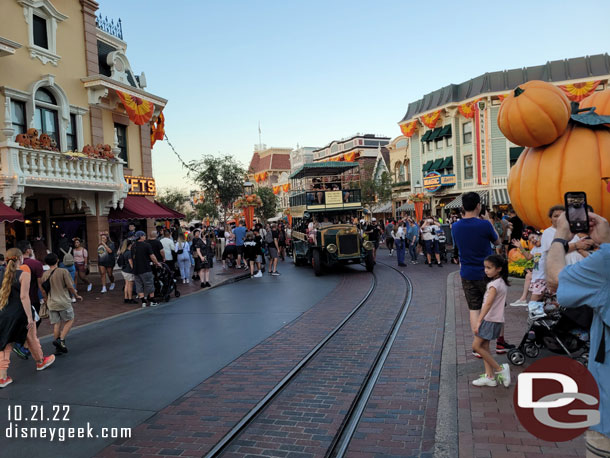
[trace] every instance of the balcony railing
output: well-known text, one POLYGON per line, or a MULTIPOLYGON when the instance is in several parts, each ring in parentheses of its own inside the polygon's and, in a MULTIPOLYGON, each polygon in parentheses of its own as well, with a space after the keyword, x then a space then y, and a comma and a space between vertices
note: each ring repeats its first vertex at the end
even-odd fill
POLYGON ((108 17, 104 17, 100 16, 96 16, 96 27, 103 31, 120 39, 123 40, 122 23, 120 17, 116 23, 111 18, 109 21, 108 17))
POLYGON ((352 190, 332 191, 309 191, 295 192, 290 198, 290 207, 302 206, 333 209, 346 207, 353 207, 359 205, 361 201, 361 189, 350 189, 352 190))

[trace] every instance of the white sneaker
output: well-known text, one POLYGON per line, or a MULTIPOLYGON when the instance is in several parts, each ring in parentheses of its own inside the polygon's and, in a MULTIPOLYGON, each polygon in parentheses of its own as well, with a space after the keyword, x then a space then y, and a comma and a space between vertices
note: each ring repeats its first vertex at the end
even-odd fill
POLYGON ((496 379, 498 383, 502 383, 505 387, 509 387, 511 380, 510 370, 509 366, 506 362, 505 364, 502 364, 502 369, 500 372, 496 372, 496 379))
POLYGON ((189 284, 190 283, 190 279, 187 278, 186 280, 186 284, 189 284))
POLYGON ((107 292, 107 288, 104 286, 101 291, 101 293, 105 293, 107 292))
POLYGON ((256 278, 261 278, 263 276, 261 271, 259 271, 253 276, 256 278))
POLYGON ((147 306, 146 302, 142 302, 142 303, 141 307, 144 308, 147 306))
POLYGON ((150 307, 154 307, 158 306, 158 303, 151 301, 150 303, 150 307))
POLYGON ((485 386, 496 387, 497 385, 496 379, 487 377, 487 375, 483 373, 480 377, 472 382, 472 385, 477 386, 485 386))
POLYGON ((111 291, 115 289, 115 283, 111 283, 110 287, 109 288, 110 292, 111 291))
POLYGON ((518 300, 511 303, 510 302, 510 306, 516 307, 527 306, 528 306, 528 301, 520 300, 520 299, 518 300))
POLYGON ((92 288, 92 283, 90 283, 87 288, 87 292, 91 292, 92 288))

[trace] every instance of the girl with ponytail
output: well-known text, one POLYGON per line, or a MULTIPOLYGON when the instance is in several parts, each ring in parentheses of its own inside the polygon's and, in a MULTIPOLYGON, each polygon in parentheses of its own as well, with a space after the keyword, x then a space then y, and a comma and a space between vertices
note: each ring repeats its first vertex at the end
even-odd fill
POLYGON ((51 365, 55 359, 53 355, 44 357, 36 332, 35 322, 33 318, 33 308, 30 302, 29 291, 31 276, 29 272, 20 270, 23 259, 23 254, 18 248, 12 248, 6 252, 6 268, 0 272, 0 388, 3 388, 14 381, 7 375, 13 343, 22 344, 27 341, 29 349, 37 364, 37 370, 42 370, 51 365))

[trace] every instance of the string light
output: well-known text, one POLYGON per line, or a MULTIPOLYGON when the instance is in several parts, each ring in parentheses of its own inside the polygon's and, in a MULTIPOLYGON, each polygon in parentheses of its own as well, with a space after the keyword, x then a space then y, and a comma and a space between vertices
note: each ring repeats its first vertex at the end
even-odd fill
POLYGON ((165 135, 165 139, 172 150, 176 156, 177 156, 183 167, 193 172, 196 172, 196 170, 185 162, 178 153, 174 147, 169 140, 169 139, 166 133, 165 135))

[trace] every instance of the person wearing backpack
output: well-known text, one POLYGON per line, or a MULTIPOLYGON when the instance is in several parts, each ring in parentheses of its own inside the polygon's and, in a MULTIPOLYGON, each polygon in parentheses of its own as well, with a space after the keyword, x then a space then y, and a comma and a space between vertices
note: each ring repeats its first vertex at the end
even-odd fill
POLYGON ((177 260, 178 266, 183 283, 186 284, 190 283, 191 259, 191 252, 190 254, 191 247, 189 242, 185 241, 183 233, 178 236, 178 241, 176 244, 176 250, 177 260))
POLYGON ((125 239, 119 251, 119 256, 117 261, 118 265, 122 270, 122 274, 125 281, 124 290, 124 303, 138 304, 137 300, 133 299, 134 282, 133 263, 131 252, 131 248, 134 243, 132 239, 125 239))

